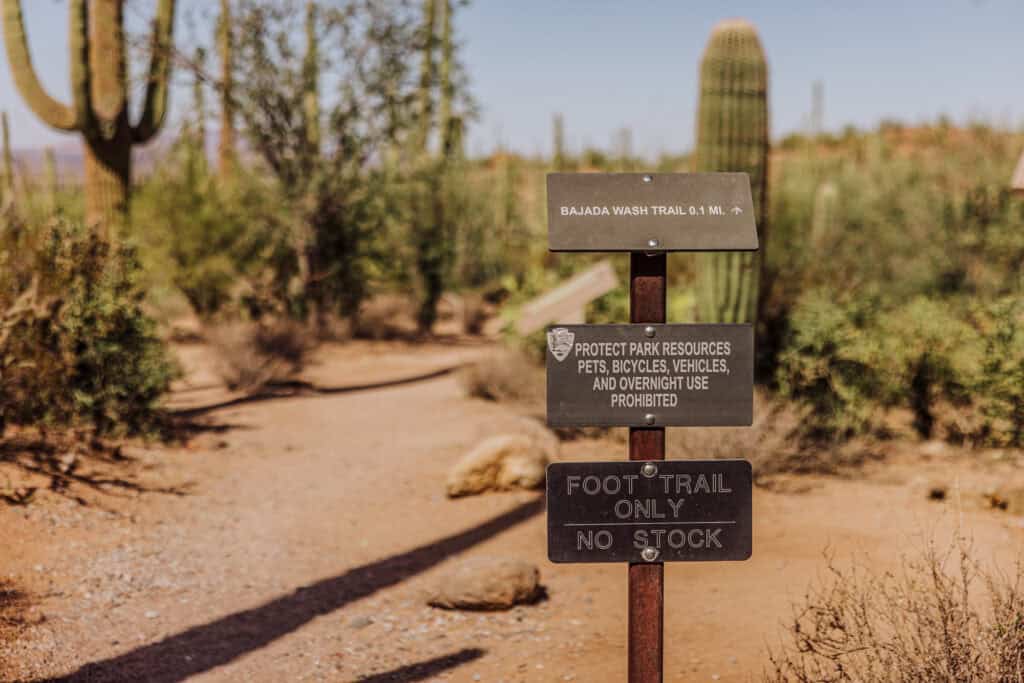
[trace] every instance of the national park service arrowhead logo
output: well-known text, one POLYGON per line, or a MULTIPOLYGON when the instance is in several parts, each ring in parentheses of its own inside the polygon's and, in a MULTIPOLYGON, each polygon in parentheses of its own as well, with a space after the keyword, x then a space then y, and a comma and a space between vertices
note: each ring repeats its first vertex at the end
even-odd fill
POLYGON ((557 361, 561 362, 572 352, 574 343, 575 333, 567 329, 559 327, 551 329, 547 333, 547 341, 549 349, 557 361))

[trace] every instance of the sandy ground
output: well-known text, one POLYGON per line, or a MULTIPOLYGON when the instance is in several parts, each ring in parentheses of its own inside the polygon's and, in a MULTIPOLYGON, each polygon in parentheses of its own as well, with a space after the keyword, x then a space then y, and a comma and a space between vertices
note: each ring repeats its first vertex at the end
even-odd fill
MULTIPOLYGON (((232 403, 205 366, 201 347, 185 348, 184 359, 193 370, 173 400, 178 407, 227 404, 196 416, 211 428, 184 447, 150 449, 136 453, 146 476, 167 484, 192 485, 188 495, 117 492, 92 497, 89 507, 50 493, 26 507, 0 506, 0 580, 28 594, 30 604, 14 641, 0 642, 0 679, 15 681, 618 681, 625 680, 626 566, 552 564, 546 560, 543 502, 535 492, 494 494, 453 501, 445 499, 443 482, 450 466, 482 437, 514 429, 522 418, 504 406, 464 398, 454 375, 437 373, 488 350, 475 345, 436 345, 414 349, 388 343, 327 348, 310 372, 320 386, 371 385, 358 390, 232 403), (450 612, 427 607, 422 596, 449 563, 470 555, 511 556, 537 563, 549 598, 538 604, 498 613, 450 612), (388 385, 391 379, 423 377, 427 379, 388 385)), ((934 535, 944 539, 957 527, 971 535, 982 558, 1006 564, 1020 551, 1024 533, 1018 517, 980 508, 975 489, 1008 475, 982 472, 959 457, 939 457, 883 466, 861 479, 800 479, 797 493, 755 491, 754 558, 745 563, 673 564, 666 567, 666 681, 745 681, 757 679, 765 664, 765 646, 779 642, 791 605, 824 568, 823 552, 887 567, 934 535), (928 502, 923 487, 933 478, 954 486, 945 503, 928 502)), ((580 440, 563 444, 566 459, 624 458, 624 445, 611 441, 580 440)))

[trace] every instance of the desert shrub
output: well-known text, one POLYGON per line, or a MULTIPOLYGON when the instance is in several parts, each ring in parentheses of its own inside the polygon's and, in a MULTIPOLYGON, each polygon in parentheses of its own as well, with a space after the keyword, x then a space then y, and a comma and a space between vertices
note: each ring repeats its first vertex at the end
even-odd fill
POLYGON ((837 301, 829 291, 820 290, 809 293, 798 303, 790 319, 790 335, 780 356, 776 379, 781 395, 798 403, 805 410, 799 431, 803 437, 820 440, 841 440, 870 431, 880 402, 885 393, 885 378, 880 366, 886 353, 881 340, 874 332, 878 314, 876 300, 866 297, 846 303, 837 301))
POLYGON ((492 307, 488 304, 484 297, 478 293, 470 292, 462 296, 462 326, 465 333, 471 335, 479 335, 483 333, 485 325, 493 311, 492 307))
POLYGON ((140 268, 134 248, 115 244, 84 228, 56 221, 46 226, 11 224, 4 226, 0 262, 0 425, 90 426, 100 433, 137 433, 152 430, 161 422, 157 403, 177 372, 143 307, 143 292, 138 285, 140 268))
POLYGON ((892 408, 907 408, 913 416, 913 428, 921 438, 932 438, 937 427, 943 426, 945 437, 962 440, 983 428, 972 415, 981 410, 992 417, 984 428, 993 432, 1012 424, 1014 387, 1010 386, 1015 355, 1006 347, 994 352, 993 344, 1014 345, 1012 335, 991 338, 980 328, 960 300, 917 297, 901 305, 883 308, 881 297, 863 296, 850 302, 830 290, 817 290, 798 300, 789 320, 790 330, 779 359, 776 381, 783 397, 797 401, 805 411, 799 434, 816 441, 842 441, 881 427, 881 417, 892 408), (942 424, 940 414, 945 408, 968 419, 942 424))
POLYGON ((811 588, 803 602, 796 607, 785 645, 770 654, 771 665, 765 680, 807 682, 916 683, 920 681, 1024 681, 1024 570, 1019 562, 1012 577, 982 569, 972 557, 965 542, 961 541, 943 550, 931 544, 919 557, 905 559, 896 572, 880 572, 861 566, 842 568, 830 560, 828 578, 811 588))
POLYGON ((1021 303, 1015 299, 1004 299, 983 307, 978 316, 984 335, 984 354, 973 393, 982 421, 971 438, 984 445, 1018 447, 1024 446, 1024 327, 1021 323, 1021 303))
POLYGON ((144 245, 148 277, 167 279, 157 284, 175 288, 183 294, 201 320, 225 313, 230 315, 243 308, 257 315, 268 310, 279 311, 289 308, 288 283, 297 270, 296 259, 289 240, 287 217, 281 210, 277 190, 273 184, 239 167, 230 183, 219 182, 192 141, 185 136, 139 189, 133 202, 133 215, 139 241, 144 245))
POLYGON ((931 438, 936 422, 936 407, 942 403, 966 407, 971 401, 971 390, 975 388, 981 342, 976 331, 953 302, 918 297, 906 304, 881 316, 876 334, 888 340, 890 368, 886 371, 889 404, 904 404, 913 411, 913 427, 922 438, 931 438))
POLYGON ((1024 203, 1011 197, 1005 187, 1022 145, 1018 134, 952 129, 944 122, 901 131, 885 126, 874 132, 849 131, 834 146, 808 143, 799 153, 779 153, 773 164, 770 236, 765 245, 767 296, 771 315, 784 315, 808 289, 828 285, 838 292, 875 286, 887 299, 887 308, 918 297, 972 296, 988 300, 1021 287, 1019 264, 1024 252, 1024 203), (819 189, 830 187, 828 221, 821 213, 819 189))
POLYGON ((399 158, 419 123, 413 110, 415 81, 412 58, 417 48, 418 15, 406 3, 309 3, 306 35, 296 40, 303 3, 289 1, 268 3, 241 3, 237 10, 237 35, 235 99, 247 146, 280 191, 282 205, 289 215, 290 243, 298 268, 290 280, 290 316, 313 319, 321 329, 330 314, 355 315, 364 296, 371 293, 367 281, 395 271, 408 275, 407 270, 393 266, 405 256, 386 249, 386 237, 397 221, 396 210, 402 208, 402 184, 391 177, 396 168, 406 169, 409 159, 399 158))
POLYGON ((316 344, 313 335, 306 325, 286 318, 255 322, 239 321, 211 326, 205 332, 205 337, 218 355, 218 371, 230 390, 255 391, 270 384, 283 382, 292 379, 304 366, 309 354, 316 344))
POLYGON ((543 396, 544 376, 542 369, 531 361, 525 354, 517 350, 507 349, 495 353, 464 368, 460 374, 460 383, 467 395, 471 397, 500 402, 529 402, 538 400, 543 396))
POLYGON ((381 294, 362 302, 352 330, 353 336, 364 339, 381 340, 408 338, 416 335, 416 303, 410 296, 397 294, 381 294))

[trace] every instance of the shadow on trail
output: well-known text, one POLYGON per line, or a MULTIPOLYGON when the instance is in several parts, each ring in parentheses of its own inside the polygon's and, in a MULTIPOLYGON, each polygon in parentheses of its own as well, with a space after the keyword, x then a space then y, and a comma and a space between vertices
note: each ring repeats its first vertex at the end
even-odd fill
POLYGON ((279 399, 350 393, 400 386, 430 380, 452 374, 464 366, 457 365, 413 376, 379 382, 335 387, 321 387, 307 382, 297 381, 274 383, 256 393, 194 408, 180 409, 170 413, 173 417, 187 419, 199 416, 221 409, 247 404, 279 399))
POLYGON ((192 484, 187 482, 174 485, 147 484, 140 475, 143 468, 137 458, 124 454, 120 445, 114 445, 98 440, 79 440, 75 435, 59 434, 47 437, 38 435, 14 436, 0 440, 0 462, 30 476, 32 483, 14 487, 7 479, 6 486, 0 487, 0 504, 22 506, 31 503, 37 491, 44 487, 81 505, 102 507, 96 500, 90 501, 79 494, 86 491, 114 497, 132 497, 136 494, 154 493, 178 496, 184 496, 191 492, 192 484))
MULTIPOLYGON (((5 580, 0 580, 0 630, 6 627, 11 628, 20 627, 24 625, 21 614, 29 603, 28 596, 16 588, 9 582, 5 580)), ((0 632, 0 643, 3 639, 0 632)))
POLYGON ((467 648, 454 653, 371 676, 357 679, 361 683, 412 683, 416 681, 420 681, 482 657, 487 652, 477 648, 467 648))
POLYGON ((539 514, 544 508, 544 499, 538 497, 475 527, 397 555, 355 568, 337 576, 325 579, 254 608, 238 612, 187 630, 119 656, 86 665, 68 676, 46 679, 38 683, 92 683, 133 680, 155 683, 175 683, 231 662, 300 628, 317 617, 328 614, 352 602, 399 583, 431 568, 443 561, 539 514))

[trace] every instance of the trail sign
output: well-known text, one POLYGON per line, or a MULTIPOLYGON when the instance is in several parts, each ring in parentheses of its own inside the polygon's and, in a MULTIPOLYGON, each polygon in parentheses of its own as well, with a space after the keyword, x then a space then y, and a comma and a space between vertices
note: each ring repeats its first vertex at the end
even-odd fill
POLYGON ((736 426, 752 424, 753 331, 750 325, 666 325, 667 251, 753 251, 759 248, 748 176, 744 173, 668 174, 549 174, 547 178, 550 251, 630 251, 630 325, 586 326, 569 319, 547 331, 548 423, 553 426, 629 426, 628 462, 552 464, 547 473, 549 559, 556 562, 628 562, 628 678, 631 683, 656 683, 663 679, 664 561, 749 559, 751 552, 751 467, 744 461, 665 461, 665 426, 736 426))
POLYGON ((750 324, 619 324, 615 325, 568 325, 549 328, 547 343, 547 417, 549 426, 749 426, 752 422, 753 400, 753 330, 750 324))
POLYGON ((604 173, 552 173, 547 176, 549 246, 550 251, 751 251, 759 248, 748 174, 742 173, 604 173))
POLYGON ((750 463, 743 460, 577 462, 553 463, 547 469, 548 555, 552 562, 646 562, 746 560, 751 556, 752 536, 752 472, 750 463))

